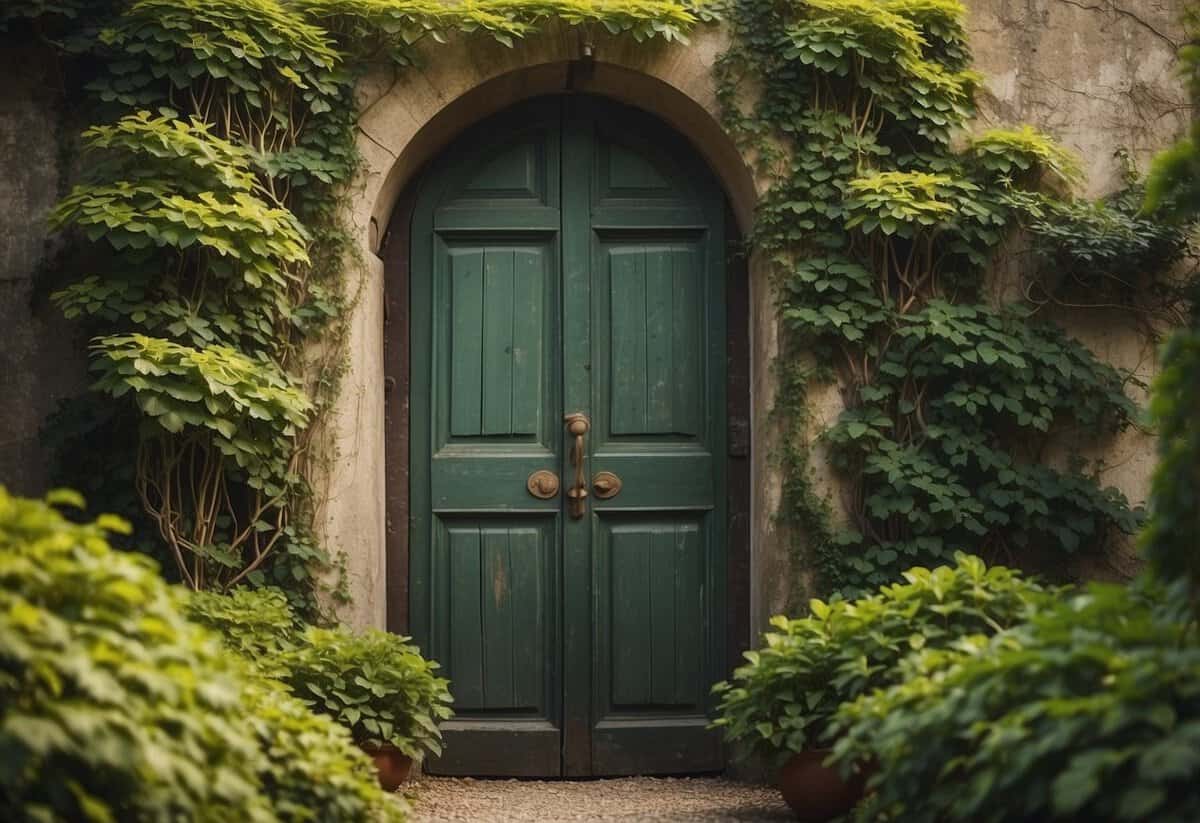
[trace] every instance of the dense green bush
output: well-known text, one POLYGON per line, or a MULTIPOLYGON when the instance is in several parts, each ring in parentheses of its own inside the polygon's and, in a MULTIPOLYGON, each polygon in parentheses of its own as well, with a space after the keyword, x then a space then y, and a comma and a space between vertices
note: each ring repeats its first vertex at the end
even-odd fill
POLYGON ((965 636, 951 648, 914 655, 902 667, 903 681, 842 707, 838 717, 837 759, 846 764, 873 757, 879 768, 870 781, 875 790, 859 813, 863 821, 884 813, 906 821, 1081 821, 1114 820, 1194 821, 1200 818, 1200 648, 1181 614, 1186 610, 1184 597, 1165 601, 1161 591, 1099 584, 1036 615, 1026 624, 991 638, 965 636))
MULTIPOLYGON (((75 526, 46 504, 13 498, 0 489, 0 754, 0 819, 15 820, 273 819, 256 775, 269 767, 242 715, 236 664, 213 638, 180 615, 178 595, 161 581, 149 559, 112 552, 106 541, 107 530, 125 530, 122 522, 110 518, 75 526)), ((60 493, 57 502, 80 502, 60 493)))
POLYGON ((811 601, 811 616, 790 620, 779 615, 771 621, 778 631, 765 634, 766 647, 745 654, 750 663, 736 670, 732 681, 713 687, 721 695, 720 716, 714 723, 725 729, 726 738, 772 757, 829 744, 830 721, 842 703, 899 680, 899 662, 914 651, 949 647, 965 634, 992 634, 1017 623, 1052 594, 1036 582, 1004 567, 986 567, 980 558, 959 553, 954 566, 910 569, 903 574, 906 582, 882 587, 877 594, 852 601, 811 601))
POLYGON ((433 673, 439 664, 425 660, 407 638, 374 629, 357 635, 343 628, 327 629, 311 627, 294 650, 285 655, 287 680, 297 694, 350 729, 355 741, 368 746, 391 745, 418 761, 427 753, 441 754, 441 735, 437 722, 452 715, 448 682, 433 673))
MULTIPOLYGON (((15 821, 229 821, 352 821, 399 818, 403 809, 378 790, 369 761, 352 746, 346 732, 261 678, 248 678, 244 662, 228 652, 214 635, 183 617, 183 592, 162 582, 149 558, 111 550, 106 534, 128 528, 117 518, 101 517, 91 524, 73 524, 47 504, 14 498, 0 487, 0 819, 15 821)), ((78 495, 58 492, 51 501, 81 505, 78 495)))
POLYGON ((203 591, 191 593, 187 600, 186 611, 191 619, 216 631, 228 646, 252 662, 256 668, 268 676, 283 677, 287 673, 283 653, 294 648, 302 634, 302 626, 283 591, 269 587, 261 589, 238 588, 227 594, 203 591))
POLYGON ((247 723, 254 731, 271 767, 260 774, 263 789, 270 797, 274 812, 280 820, 319 823, 357 823, 361 821, 403 821, 406 804, 397 796, 387 796, 381 791, 374 764, 354 743, 348 731, 329 717, 315 713, 302 701, 287 692, 286 687, 268 679, 251 684, 247 693, 247 723))
MULTIPOLYGON (((1191 588, 1194 607, 1200 615, 1200 554, 1197 550, 1197 536, 1200 532, 1200 277, 1193 277, 1190 286, 1190 316, 1183 326, 1175 331, 1163 349, 1160 372, 1152 391, 1151 416, 1159 431, 1158 460, 1149 501, 1152 518, 1141 540, 1144 551, 1155 571, 1168 580, 1185 579, 1191 588)), ((1193 119, 1190 136, 1156 157, 1147 185, 1145 209, 1158 219, 1176 221, 1193 227, 1200 218, 1200 119, 1193 119)), ((1189 40, 1180 50, 1180 70, 1187 80, 1193 104, 1200 104, 1200 6, 1192 3, 1184 14, 1189 40)))
POLYGON ((356 741, 369 747, 388 743, 417 760, 428 752, 441 753, 438 721, 450 716, 447 681, 434 675, 438 663, 426 661, 404 637, 372 630, 359 635, 344 627, 304 629, 281 590, 267 588, 254 590, 237 589, 228 594, 196 592, 188 598, 188 610, 194 619, 219 631, 228 646, 246 658, 258 672, 288 684, 297 695, 346 728, 356 741))

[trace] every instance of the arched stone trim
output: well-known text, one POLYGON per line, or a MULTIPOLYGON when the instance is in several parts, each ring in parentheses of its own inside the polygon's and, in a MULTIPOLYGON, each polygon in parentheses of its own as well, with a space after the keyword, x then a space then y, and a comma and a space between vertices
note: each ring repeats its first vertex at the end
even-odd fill
MULTIPOLYGON (((638 42, 605 34, 593 36, 591 60, 582 60, 584 32, 555 24, 509 49, 482 37, 465 37, 427 49, 420 68, 381 68, 359 86, 359 147, 363 162, 359 177, 349 194, 349 220, 359 244, 355 262, 362 275, 354 299, 346 343, 347 367, 323 445, 329 457, 327 475, 317 497, 324 505, 319 517, 328 546, 344 555, 352 599, 340 609, 343 617, 357 626, 386 626, 387 574, 385 547, 388 529, 406 529, 408 524, 386 523, 384 333, 386 231, 398 199, 418 172, 468 126, 523 100, 549 94, 585 92, 615 99, 656 115, 690 141, 724 187, 736 222, 744 235, 751 227, 757 192, 754 176, 720 122, 712 66, 727 44, 727 32, 715 26, 696 30, 688 45, 638 42)), ((774 384, 766 367, 777 348, 773 307, 769 289, 757 285, 759 264, 750 260, 751 429, 756 433, 752 455, 751 556, 755 570, 751 577, 751 622, 757 626, 764 610, 756 582, 774 574, 759 561, 761 539, 774 530, 772 501, 756 499, 772 471, 757 433, 766 430, 764 410, 773 402, 774 384)))
MULTIPOLYGON (((720 125, 712 67, 727 43, 727 35, 715 26, 699 29, 686 46, 634 42, 628 38, 596 37, 593 60, 582 61, 581 31, 554 25, 546 32, 519 42, 511 49, 482 38, 461 38, 428 51, 423 65, 416 69, 381 69, 360 85, 359 147, 365 161, 360 190, 355 193, 353 211, 360 220, 367 216, 375 227, 385 227, 397 197, 412 176, 464 129, 494 113, 529 98, 565 92, 586 92, 614 99, 652 113, 689 139, 723 184, 743 233, 750 228, 756 196, 753 176, 730 137, 720 125)), ((374 253, 383 238, 368 233, 374 253)))

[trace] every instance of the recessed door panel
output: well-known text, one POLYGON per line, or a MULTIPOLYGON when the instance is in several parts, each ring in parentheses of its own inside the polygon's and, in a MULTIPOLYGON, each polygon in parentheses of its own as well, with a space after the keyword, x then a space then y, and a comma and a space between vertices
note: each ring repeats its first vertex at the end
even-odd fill
POLYGON ((694 518, 656 519, 602 523, 601 553, 598 564, 610 582, 601 592, 601 612, 608 633, 601 651, 610 674, 608 694, 602 698, 606 716, 622 714, 704 713, 703 665, 705 640, 705 575, 706 561, 701 524, 694 518))
POLYGON ((607 381, 607 409, 611 436, 680 436, 672 439, 694 439, 701 434, 704 403, 703 343, 704 303, 703 255, 697 244, 638 241, 601 241, 601 268, 597 284, 598 321, 606 333, 597 337, 597 354, 607 367, 599 379, 607 381))
POLYGON ((549 248, 535 244, 482 243, 445 243, 445 331, 449 394, 445 409, 449 416, 448 432, 452 443, 465 438, 505 439, 520 435, 530 439, 550 431, 543 426, 554 381, 551 371, 555 360, 547 345, 553 333, 550 319, 554 314, 553 254, 549 248))
POLYGON ((557 540, 552 519, 517 523, 467 518, 439 518, 435 549, 435 576, 444 581, 438 625, 441 630, 434 645, 454 686, 455 708, 461 720, 479 713, 498 712, 553 721, 551 695, 556 665, 553 630, 557 573, 552 546, 557 540))

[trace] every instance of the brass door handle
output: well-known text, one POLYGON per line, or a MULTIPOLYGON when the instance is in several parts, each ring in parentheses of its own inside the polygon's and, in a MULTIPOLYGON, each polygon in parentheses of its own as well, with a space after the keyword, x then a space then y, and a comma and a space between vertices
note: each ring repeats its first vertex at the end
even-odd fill
POLYGON ((588 494, 584 465, 585 459, 585 437, 590 429, 590 422, 586 414, 579 412, 565 415, 564 420, 568 433, 575 438, 570 457, 575 470, 574 482, 566 491, 569 515, 573 519, 579 519, 584 516, 588 494))

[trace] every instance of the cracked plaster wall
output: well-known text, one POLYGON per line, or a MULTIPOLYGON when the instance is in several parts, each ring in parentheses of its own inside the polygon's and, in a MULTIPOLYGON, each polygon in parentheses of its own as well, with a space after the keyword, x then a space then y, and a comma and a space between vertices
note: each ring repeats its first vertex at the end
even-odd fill
MULTIPOLYGON (((1087 172, 1086 194, 1098 197, 1121 187, 1127 164, 1144 174, 1152 155, 1185 131, 1192 111, 1177 72, 1174 54, 1185 39, 1179 22, 1184 3, 1176 0, 970 0, 968 22, 977 70, 984 76, 978 121, 983 126, 1028 122, 1043 128, 1081 155, 1087 172)), ((1125 312, 1050 306, 1044 309, 1101 357, 1130 372, 1143 384, 1151 381, 1156 371, 1156 341, 1143 325, 1132 324, 1125 312)), ((1088 441, 1082 452, 1098 462, 1100 482, 1120 488, 1135 506, 1144 502, 1154 461, 1153 440, 1149 432, 1132 429, 1108 442, 1088 441)), ((1138 562, 1128 540, 1115 540, 1103 555, 1073 564, 1076 572, 1089 576, 1120 577, 1135 572, 1138 562)), ((1140 386, 1130 385, 1130 394, 1141 403, 1147 398, 1140 386)))

